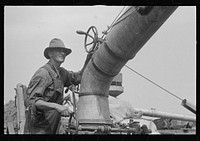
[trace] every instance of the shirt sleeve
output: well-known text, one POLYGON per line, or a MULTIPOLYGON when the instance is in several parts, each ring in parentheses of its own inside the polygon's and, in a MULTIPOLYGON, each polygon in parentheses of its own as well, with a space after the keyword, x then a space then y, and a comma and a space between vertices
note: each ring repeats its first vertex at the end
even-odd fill
POLYGON ((63 68, 64 76, 64 87, 68 87, 73 84, 76 85, 80 84, 81 80, 81 78, 80 71, 77 72, 69 71, 63 68))
POLYGON ((42 70, 40 70, 37 72, 36 73, 31 80, 28 87, 27 92, 29 95, 29 100, 33 101, 34 103, 38 100, 40 99, 44 100, 44 93, 46 86, 47 88, 48 83, 48 79, 47 79, 44 71, 42 70))

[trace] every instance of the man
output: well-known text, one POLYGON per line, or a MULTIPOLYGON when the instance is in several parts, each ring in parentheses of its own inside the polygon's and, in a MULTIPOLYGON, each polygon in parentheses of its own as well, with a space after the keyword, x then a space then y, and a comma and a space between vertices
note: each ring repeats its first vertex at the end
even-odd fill
POLYGON ((65 106, 62 105, 63 101, 63 93, 64 87, 68 87, 72 84, 77 85, 80 83, 83 71, 87 64, 92 54, 88 54, 84 65, 81 71, 75 73, 75 72, 68 71, 60 66, 64 61, 66 56, 71 53, 71 49, 66 48, 63 42, 59 38, 55 38, 50 41, 49 47, 44 50, 44 55, 49 61, 47 64, 40 68, 36 72, 31 79, 27 89, 27 93, 29 97, 28 100, 28 110, 26 123, 25 128, 25 133, 36 134, 55 134, 58 127, 58 124, 61 118, 61 114, 67 116, 65 115, 73 114, 71 110, 65 106))

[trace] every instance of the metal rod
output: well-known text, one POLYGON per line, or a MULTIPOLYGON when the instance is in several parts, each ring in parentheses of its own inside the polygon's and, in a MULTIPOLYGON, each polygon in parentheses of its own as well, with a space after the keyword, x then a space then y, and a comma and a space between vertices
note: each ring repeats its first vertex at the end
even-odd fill
MULTIPOLYGON (((78 130, 83 131, 87 131, 85 130, 90 131, 96 131, 94 130, 99 131, 101 131, 102 132, 107 130, 109 132, 136 132, 136 128, 128 128, 124 129, 120 128, 111 128, 110 126, 110 128, 103 126, 98 126, 88 127, 80 126, 79 125, 78 130)), ((76 127, 72 127, 70 128, 74 128, 76 127)))
POLYGON ((186 121, 196 122, 196 117, 194 116, 185 115, 170 113, 160 111, 152 110, 148 110, 144 109, 134 108, 134 111, 137 112, 142 112, 143 114, 143 116, 158 117, 167 118, 186 121))
POLYGON ((193 104, 189 102, 185 99, 184 99, 181 104, 183 106, 187 109, 195 114, 196 114, 196 108, 193 104))

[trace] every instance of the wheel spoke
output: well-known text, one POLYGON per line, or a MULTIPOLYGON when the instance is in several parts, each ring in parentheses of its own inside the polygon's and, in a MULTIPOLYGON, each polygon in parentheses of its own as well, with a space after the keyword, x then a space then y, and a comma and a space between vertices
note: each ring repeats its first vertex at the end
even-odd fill
POLYGON ((96 30, 95 32, 94 28, 92 28, 93 33, 96 34, 96 30))
POLYGON ((90 45, 95 42, 93 41, 90 43, 86 44, 86 46, 90 45))
MULTIPOLYGON (((87 53, 94 51, 94 49, 95 49, 98 38, 98 32, 96 28, 97 27, 91 26, 86 33, 84 44, 84 45, 86 52, 89 52, 87 53), (89 36, 93 41, 89 43, 86 42, 88 42, 87 38, 88 39, 89 36), (94 35, 93 36, 89 34, 89 33, 93 34, 91 33, 92 31, 94 35), (91 46, 87 48, 87 46, 89 46, 90 44, 91 46)), ((90 39, 89 41, 91 41, 90 39)))
POLYGON ((88 34, 88 36, 92 38, 93 40, 94 38, 94 37, 88 34))

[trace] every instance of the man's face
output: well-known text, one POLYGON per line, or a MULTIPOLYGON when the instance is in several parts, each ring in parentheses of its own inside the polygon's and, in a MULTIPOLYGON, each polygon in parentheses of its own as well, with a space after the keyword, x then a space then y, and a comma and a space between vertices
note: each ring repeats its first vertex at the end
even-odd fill
POLYGON ((50 54, 50 58, 51 58, 55 61, 61 63, 63 63, 65 59, 66 55, 64 51, 61 49, 55 49, 51 51, 50 52, 49 56, 50 54))

